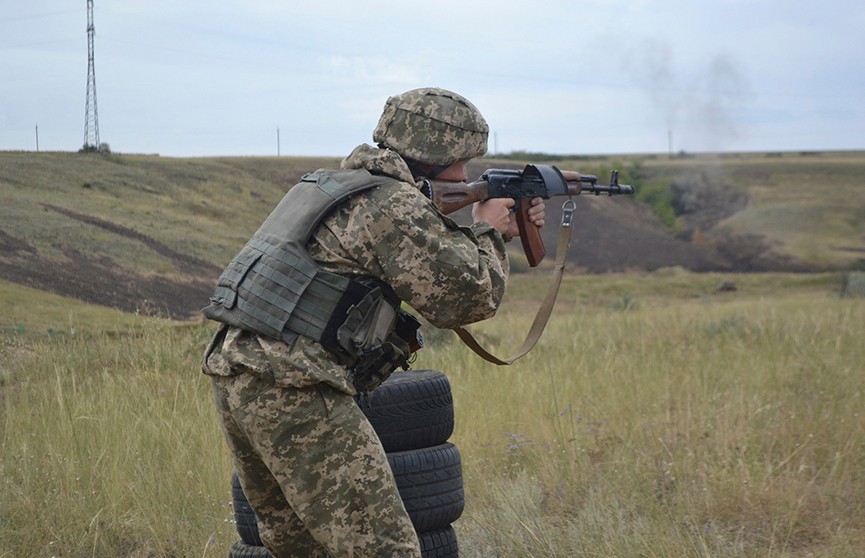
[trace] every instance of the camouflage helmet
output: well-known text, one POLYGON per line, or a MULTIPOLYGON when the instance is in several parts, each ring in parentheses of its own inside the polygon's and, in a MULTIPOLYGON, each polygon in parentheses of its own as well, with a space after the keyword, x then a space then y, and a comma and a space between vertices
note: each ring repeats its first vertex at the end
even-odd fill
POLYGON ((404 157, 415 161, 436 165, 449 165, 457 161, 470 159, 486 153, 489 128, 484 118, 475 106, 465 98, 448 90, 437 88, 419 88, 388 98, 377 126, 373 134, 373 139, 379 146, 392 149, 404 157))

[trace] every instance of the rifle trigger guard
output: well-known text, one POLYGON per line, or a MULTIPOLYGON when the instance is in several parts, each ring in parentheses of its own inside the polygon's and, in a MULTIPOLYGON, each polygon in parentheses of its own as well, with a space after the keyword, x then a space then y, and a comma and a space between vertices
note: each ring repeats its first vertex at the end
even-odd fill
POLYGON ((574 213, 576 206, 575 202, 570 198, 563 203, 562 208, 563 212, 562 221, 562 227, 571 227, 574 213))

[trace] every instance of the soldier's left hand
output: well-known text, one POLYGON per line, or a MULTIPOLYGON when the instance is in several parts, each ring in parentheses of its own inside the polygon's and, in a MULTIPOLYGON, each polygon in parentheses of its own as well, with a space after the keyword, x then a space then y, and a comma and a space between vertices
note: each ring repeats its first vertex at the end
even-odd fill
POLYGON ((543 198, 537 197, 530 200, 531 206, 528 213, 529 220, 539 228, 543 227, 545 223, 545 203, 543 198))
MULTIPOLYGON (((528 213, 528 217, 530 222, 539 228, 543 227, 545 223, 545 204, 543 198, 537 197, 529 200, 530 206, 528 213)), ((516 213, 511 213, 507 230, 504 234, 511 237, 519 237, 519 230, 516 213)))

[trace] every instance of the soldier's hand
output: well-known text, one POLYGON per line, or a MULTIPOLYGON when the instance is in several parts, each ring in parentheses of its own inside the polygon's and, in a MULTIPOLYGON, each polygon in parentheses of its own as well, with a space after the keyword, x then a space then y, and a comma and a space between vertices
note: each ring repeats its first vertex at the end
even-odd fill
MULTIPOLYGON (((543 198, 537 197, 530 200, 521 202, 530 204, 528 212, 529 222, 540 228, 544 226, 545 210, 545 206, 543 198)), ((520 232, 517 220, 517 214, 513 211, 510 216, 510 222, 508 228, 504 234, 511 237, 518 237, 520 232)))
MULTIPOLYGON (((472 215, 474 222, 485 222, 491 225, 503 235, 507 234, 511 227, 512 215, 511 209, 515 204, 515 200, 508 198, 494 198, 481 202, 475 203, 472 208, 472 215)), ((517 227, 514 221, 514 227, 517 227)))
POLYGON ((531 222, 539 228, 542 228, 545 224, 545 203, 543 198, 537 197, 530 200, 531 207, 528 212, 529 221, 531 222))

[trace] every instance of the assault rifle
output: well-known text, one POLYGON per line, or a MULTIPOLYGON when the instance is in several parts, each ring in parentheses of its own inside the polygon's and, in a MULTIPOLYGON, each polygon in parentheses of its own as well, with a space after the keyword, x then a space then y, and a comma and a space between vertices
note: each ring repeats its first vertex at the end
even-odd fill
MULTIPOLYGON (((478 180, 470 183, 431 182, 432 200, 442 213, 448 214, 476 202, 494 198, 511 198, 516 200, 515 207, 522 245, 530 266, 536 267, 547 253, 538 228, 530 225, 528 218, 529 204, 520 201, 538 197, 548 199, 555 196, 576 196, 586 192, 598 195, 629 195, 634 193, 634 187, 618 183, 618 170, 612 170, 609 185, 598 184, 597 176, 581 174, 575 171, 563 171, 554 166, 529 164, 524 170, 490 169, 484 172, 478 180)), ((569 221, 562 225, 570 227, 569 221)))

